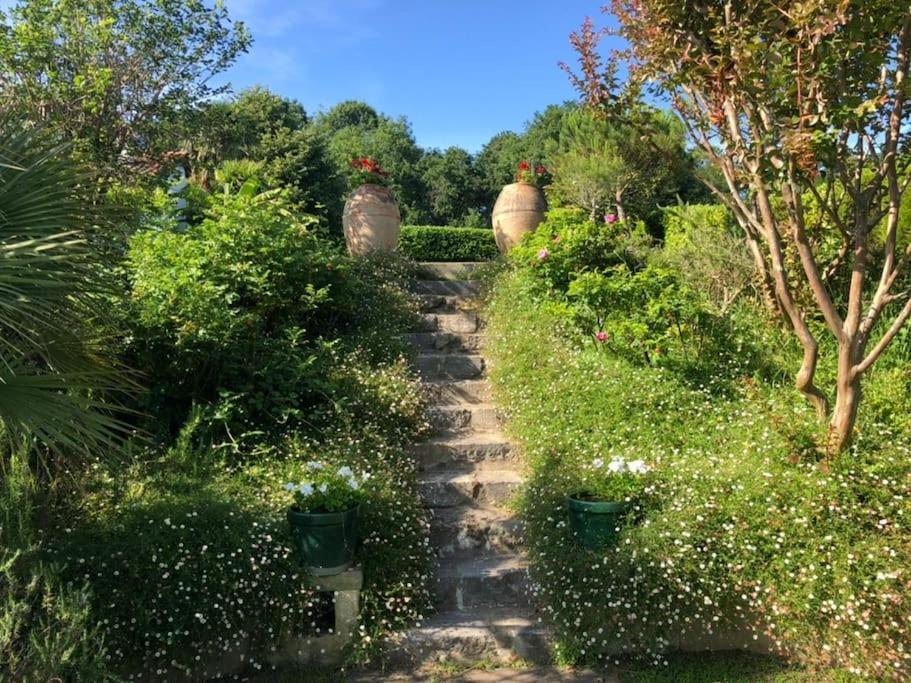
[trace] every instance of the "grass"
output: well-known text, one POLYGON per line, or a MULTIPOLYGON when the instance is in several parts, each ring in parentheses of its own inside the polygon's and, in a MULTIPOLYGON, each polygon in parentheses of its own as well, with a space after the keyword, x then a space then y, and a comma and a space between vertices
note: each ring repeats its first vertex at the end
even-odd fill
POLYGON ((620 683, 858 683, 865 680, 840 671, 819 672, 792 667, 778 658, 738 652, 679 653, 668 657, 668 665, 662 669, 650 668, 620 669, 620 683))

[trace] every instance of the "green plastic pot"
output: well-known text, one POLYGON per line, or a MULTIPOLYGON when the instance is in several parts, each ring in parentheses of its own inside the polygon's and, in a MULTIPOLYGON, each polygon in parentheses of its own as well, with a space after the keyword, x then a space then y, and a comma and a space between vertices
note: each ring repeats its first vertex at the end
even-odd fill
POLYGON ((343 511, 323 513, 307 513, 289 509, 287 515, 290 526, 292 545, 301 561, 314 576, 331 576, 345 571, 353 565, 355 552, 359 538, 358 524, 359 506, 355 506, 343 511))
POLYGON ((618 532, 624 518, 629 512, 630 504, 626 502, 613 502, 594 500, 579 496, 567 496, 567 503, 570 525, 576 539, 581 546, 587 549, 598 549, 616 545, 618 538, 618 532))

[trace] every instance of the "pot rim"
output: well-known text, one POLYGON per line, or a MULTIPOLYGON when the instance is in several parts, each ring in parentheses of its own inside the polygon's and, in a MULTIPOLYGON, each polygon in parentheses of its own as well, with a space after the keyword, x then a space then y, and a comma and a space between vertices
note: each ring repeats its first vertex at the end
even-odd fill
POLYGON ((361 506, 359 502, 343 510, 332 512, 304 512, 291 507, 287 509, 288 516, 302 518, 314 521, 331 521, 335 519, 347 516, 353 512, 358 512, 361 506))
POLYGON ((583 493, 578 493, 565 496, 570 510, 600 513, 609 513, 622 512, 627 510, 631 507, 632 503, 628 501, 618 501, 594 500, 582 498, 583 493))

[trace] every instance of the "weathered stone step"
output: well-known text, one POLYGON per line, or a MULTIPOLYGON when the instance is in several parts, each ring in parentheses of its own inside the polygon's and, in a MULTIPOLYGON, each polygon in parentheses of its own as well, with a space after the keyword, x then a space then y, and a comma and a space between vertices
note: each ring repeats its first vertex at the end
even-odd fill
POLYGON ((464 404, 433 406, 428 411, 433 432, 438 435, 456 434, 468 431, 480 431, 487 432, 497 430, 500 426, 496 411, 493 405, 485 403, 479 404, 464 404))
POLYGON ((527 564, 521 556, 514 554, 501 555, 485 555, 455 559, 448 558, 439 562, 434 580, 434 600, 437 607, 461 610, 479 608, 508 607, 524 606, 528 604, 528 579, 527 564))
POLYGON ((507 552, 515 550, 522 545, 524 534, 524 526, 521 520, 502 510, 475 508, 461 506, 453 508, 441 508, 434 511, 430 521, 430 540, 438 555, 442 557, 451 556, 458 553, 477 552, 507 552))
POLYGON ((481 328, 481 323, 476 313, 470 312, 461 312, 457 313, 427 313, 421 314, 420 329, 415 331, 427 332, 440 331, 457 333, 461 334, 478 332, 481 328))
POLYGON ((440 469, 467 472, 478 470, 499 470, 515 466, 516 451, 498 432, 472 434, 465 436, 447 436, 435 438, 412 446, 410 450, 415 456, 419 470, 427 472, 440 469))
POLYGON ((421 312, 434 312, 439 313, 464 311, 473 309, 476 305, 476 298, 470 297, 453 295, 421 294, 418 298, 421 312))
POLYGON ((419 351, 456 352, 478 352, 483 346, 483 334, 460 334, 449 332, 418 332, 406 334, 406 340, 419 351))
POLYGON ((506 469, 482 469, 469 472, 450 470, 438 470, 419 474, 418 488, 424 505, 431 508, 442 508, 466 505, 498 506, 504 504, 517 493, 522 483, 522 477, 518 472, 506 469))
POLYGON ((480 291, 480 285, 479 281, 473 280, 450 280, 439 279, 435 280, 419 280, 413 283, 411 289, 417 294, 446 295, 453 296, 474 297, 479 295, 480 291))
MULTIPOLYGON (((438 613, 432 616, 420 627, 395 638, 390 649, 394 664, 414 670, 427 661, 448 661, 458 663, 488 662, 507 663, 517 658, 539 664, 548 664, 550 659, 549 629, 538 621, 530 611, 511 608, 493 608, 466 612, 455 610, 438 613)), ((512 677, 490 680, 513 681, 512 677)), ((559 679, 542 678, 541 681, 559 679)))
POLYGON ((470 280, 479 268, 484 264, 481 262, 418 262, 417 267, 418 277, 425 280, 443 280, 458 281, 470 280))
POLYGON ((491 385, 485 378, 480 380, 436 381, 428 381, 423 383, 429 402, 435 405, 456 405, 485 403, 489 401, 491 393, 491 385))
POLYGON ((446 353, 429 353, 425 352, 418 355, 415 362, 419 374, 426 379, 476 379, 484 374, 485 364, 483 357, 479 355, 446 353))

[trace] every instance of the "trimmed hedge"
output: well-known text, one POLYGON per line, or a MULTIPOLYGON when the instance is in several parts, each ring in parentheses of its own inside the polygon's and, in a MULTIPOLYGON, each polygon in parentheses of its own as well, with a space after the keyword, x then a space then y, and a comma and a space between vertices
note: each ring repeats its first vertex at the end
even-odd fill
POLYGON ((401 254, 415 261, 482 261, 496 258, 498 251, 492 229, 431 226, 402 226, 398 249, 401 254))

